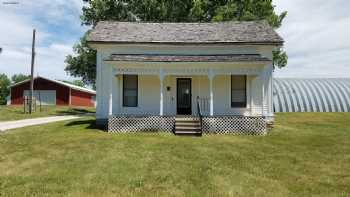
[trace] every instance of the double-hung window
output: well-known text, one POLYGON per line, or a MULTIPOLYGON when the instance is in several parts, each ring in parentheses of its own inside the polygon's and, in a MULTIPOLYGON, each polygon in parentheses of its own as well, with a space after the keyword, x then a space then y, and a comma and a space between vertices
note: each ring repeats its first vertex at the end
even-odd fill
POLYGON ((231 107, 234 108, 245 108, 247 104, 246 91, 246 76, 244 75, 232 75, 231 78, 231 107))
POLYGON ((126 107, 137 107, 138 105, 138 76, 136 75, 123 75, 123 106, 126 107))

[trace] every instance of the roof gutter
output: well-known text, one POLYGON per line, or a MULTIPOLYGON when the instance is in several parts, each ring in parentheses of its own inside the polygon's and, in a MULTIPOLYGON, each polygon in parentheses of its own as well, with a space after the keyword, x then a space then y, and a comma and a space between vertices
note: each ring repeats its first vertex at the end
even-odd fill
POLYGON ((138 44, 143 45, 143 44, 147 45, 151 44, 152 45, 265 45, 278 46, 282 46, 284 43, 284 41, 278 42, 217 42, 213 41, 203 42, 159 42, 138 42, 120 41, 87 41, 88 44, 105 44, 109 45, 116 44, 138 44))

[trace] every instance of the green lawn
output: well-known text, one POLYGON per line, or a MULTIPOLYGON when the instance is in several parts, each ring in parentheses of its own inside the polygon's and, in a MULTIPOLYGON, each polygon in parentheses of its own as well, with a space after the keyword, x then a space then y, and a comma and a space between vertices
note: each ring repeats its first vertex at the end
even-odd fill
POLYGON ((169 134, 110 134, 94 129, 92 118, 57 123, 20 129, 0 135, 0 196, 192 196, 245 196, 249 197, 278 196, 322 196, 327 197, 350 196, 350 113, 293 113, 289 114, 277 114, 275 127, 267 136, 249 136, 215 135, 199 137, 180 137, 169 134))
POLYGON ((24 113, 23 106, 1 106, 0 104, 0 121, 7 121, 23 119, 51 116, 68 114, 72 114, 90 113, 95 111, 95 109, 93 108, 71 107, 59 106, 58 107, 54 106, 43 106, 41 111, 40 111, 38 106, 36 112, 32 113, 33 114, 24 113))

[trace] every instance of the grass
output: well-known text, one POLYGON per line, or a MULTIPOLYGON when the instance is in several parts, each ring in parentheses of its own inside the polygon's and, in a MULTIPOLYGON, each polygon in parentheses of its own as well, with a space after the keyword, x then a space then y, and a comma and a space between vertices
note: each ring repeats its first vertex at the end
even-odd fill
POLYGON ((0 135, 0 196, 249 196, 269 197, 278 196, 323 196, 327 197, 350 196, 350 113, 291 113, 277 115, 275 128, 266 136, 248 136, 216 135, 200 137, 180 137, 169 134, 109 134, 93 128, 94 119, 90 118, 19 129, 0 135))
POLYGON ((67 114, 74 115, 84 113, 92 113, 96 110, 93 108, 71 107, 65 106, 44 106, 41 111, 37 107, 37 111, 31 114, 25 113, 23 111, 23 106, 1 106, 0 104, 0 121, 7 121, 24 119, 50 116, 63 115, 67 114))

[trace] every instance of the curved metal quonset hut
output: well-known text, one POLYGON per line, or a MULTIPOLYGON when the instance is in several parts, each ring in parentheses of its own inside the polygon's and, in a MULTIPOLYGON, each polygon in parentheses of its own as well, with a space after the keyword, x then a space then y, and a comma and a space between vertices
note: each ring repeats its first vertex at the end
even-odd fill
POLYGON ((274 112, 350 112, 350 79, 334 79, 336 78, 328 79, 284 79, 278 78, 274 80, 273 96, 274 108, 274 112))

